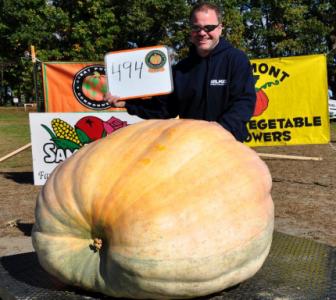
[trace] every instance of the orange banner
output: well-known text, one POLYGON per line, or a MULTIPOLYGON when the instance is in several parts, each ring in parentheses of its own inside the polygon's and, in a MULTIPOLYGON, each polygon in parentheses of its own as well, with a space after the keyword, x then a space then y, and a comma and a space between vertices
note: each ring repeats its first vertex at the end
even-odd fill
POLYGON ((125 110, 121 109, 111 108, 108 102, 104 101, 103 97, 107 90, 107 79, 105 73, 105 68, 104 63, 100 62, 48 62, 42 64, 43 85, 44 89, 45 109, 46 112, 79 112, 108 111, 125 110))

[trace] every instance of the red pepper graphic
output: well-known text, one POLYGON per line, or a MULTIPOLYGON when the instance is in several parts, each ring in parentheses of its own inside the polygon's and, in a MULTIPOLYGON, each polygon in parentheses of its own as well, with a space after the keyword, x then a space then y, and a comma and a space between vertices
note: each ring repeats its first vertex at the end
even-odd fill
POLYGON ((254 111, 253 116, 258 116, 262 114, 267 108, 268 106, 269 100, 267 96, 263 90, 261 89, 259 89, 256 94, 257 97, 256 102, 255 108, 254 111))

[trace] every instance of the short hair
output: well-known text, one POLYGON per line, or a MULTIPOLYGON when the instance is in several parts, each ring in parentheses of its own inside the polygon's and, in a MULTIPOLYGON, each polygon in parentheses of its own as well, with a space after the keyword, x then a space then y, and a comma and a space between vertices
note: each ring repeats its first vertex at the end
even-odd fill
POLYGON ((206 11, 211 10, 215 11, 216 15, 217 15, 218 21, 220 24, 222 21, 222 14, 220 9, 217 5, 210 3, 206 2, 202 2, 193 6, 192 10, 191 10, 189 19, 190 23, 191 23, 196 12, 202 11, 206 11))

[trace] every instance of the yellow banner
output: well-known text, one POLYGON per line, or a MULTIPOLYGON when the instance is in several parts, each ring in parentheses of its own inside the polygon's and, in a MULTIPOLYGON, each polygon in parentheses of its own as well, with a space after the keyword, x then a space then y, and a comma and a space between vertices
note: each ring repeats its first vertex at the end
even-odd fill
POLYGON ((257 59, 251 60, 256 81, 257 101, 254 116, 248 124, 249 135, 245 143, 251 147, 256 146, 294 145, 301 144, 321 144, 330 142, 330 129, 328 109, 326 55, 310 55, 305 56, 265 59, 257 59))

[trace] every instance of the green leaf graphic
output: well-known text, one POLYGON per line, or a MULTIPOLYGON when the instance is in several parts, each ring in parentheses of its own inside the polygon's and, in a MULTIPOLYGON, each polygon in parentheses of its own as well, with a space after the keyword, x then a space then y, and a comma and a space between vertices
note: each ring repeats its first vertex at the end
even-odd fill
POLYGON ((46 126, 47 125, 42 124, 41 125, 50 135, 52 140, 56 139, 57 137, 56 136, 51 129, 46 126))
POLYGON ((92 141, 87 135, 85 132, 78 128, 75 128, 75 130, 81 143, 84 144, 86 144, 92 142, 92 141))
POLYGON ((82 147, 78 144, 74 142, 67 139, 59 138, 56 137, 52 139, 55 144, 57 147, 57 148, 65 150, 68 149, 72 151, 78 149, 82 147))

